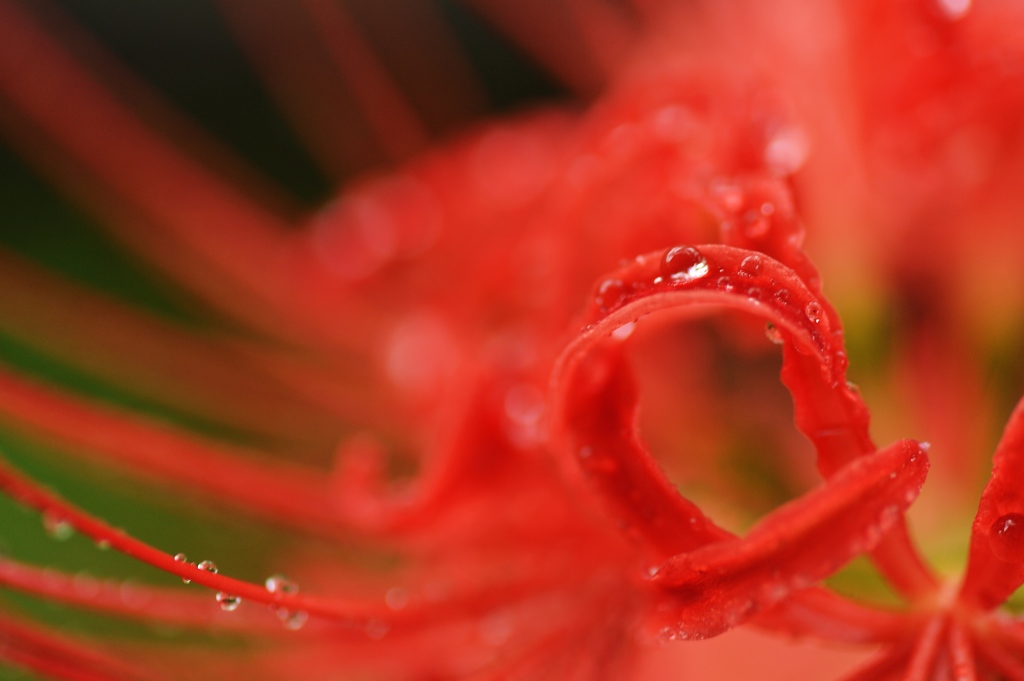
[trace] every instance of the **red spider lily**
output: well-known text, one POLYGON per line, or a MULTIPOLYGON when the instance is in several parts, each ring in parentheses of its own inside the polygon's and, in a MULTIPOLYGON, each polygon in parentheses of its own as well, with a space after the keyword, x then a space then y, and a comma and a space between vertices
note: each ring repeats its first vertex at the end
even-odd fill
MULTIPOLYGON (((1017 489, 1023 406, 1011 417, 977 514, 965 578, 947 583, 933 575, 912 544, 903 515, 925 483, 929 447, 904 439, 879 450, 868 434, 868 410, 848 378, 842 326, 806 253, 789 175, 803 162, 802 140, 783 103, 754 76, 689 56, 652 69, 649 55, 609 86, 596 67, 631 49, 636 37, 611 7, 588 3, 560 5, 599 46, 588 63, 572 57, 582 43, 535 45, 577 90, 603 93, 585 113, 552 110, 491 123, 423 152, 427 134, 338 4, 307 0, 300 15, 326 45, 316 76, 338 76, 362 108, 384 154, 407 159, 395 172, 357 179, 317 214, 298 218, 195 158, 84 67, 18 2, 0 0, 0 124, 26 156, 134 251, 212 311, 218 322, 200 330, 130 309, 5 252, 3 331, 176 413, 221 427, 219 438, 50 387, 14 368, 0 371, 0 412, 8 429, 87 459, 285 528, 304 548, 281 565, 304 586, 276 573, 261 584, 220 574, 215 566, 116 527, 44 487, 9 464, 0 464, 0 491, 37 512, 55 536, 72 532, 193 584, 138 584, 46 569, 29 560, 0 557, 0 583, 12 591, 116 618, 195 631, 207 645, 163 645, 144 638, 75 636, 11 610, 0 616, 0 660, 52 679, 331 678, 344 674, 402 679, 625 678, 653 640, 706 639, 746 624, 810 639, 881 646, 876 658, 847 679, 1024 678, 1021 624, 999 608, 1024 580, 1024 501, 1017 489), (739 536, 711 520, 711 511, 680 493, 661 466, 700 475, 710 459, 689 441, 726 441, 731 422, 692 423, 677 456, 656 460, 639 434, 639 384, 628 357, 639 335, 715 313, 736 347, 756 347, 745 320, 754 318, 782 350, 782 381, 792 396, 797 429, 812 443, 822 483, 774 509, 739 536), (899 610, 864 606, 819 585, 864 553, 905 601, 899 610), (74 332, 72 345, 38 306, 40 298, 74 332), (217 647, 214 632, 254 643, 241 652, 217 647), (326 555, 322 545, 362 548, 365 560, 326 555), (335 450, 330 464, 309 462, 328 446, 335 450), (405 479, 388 466, 417 469, 405 479)), ((322 135, 325 110, 256 50, 269 82, 305 136, 322 135)), ((725 400, 723 387, 699 382, 686 410, 725 400)), ((513 34, 524 16, 481 2, 513 34)), ((651 23, 679 9, 655 3, 634 10, 651 23)), ((347 166, 337 151, 323 150, 323 165, 341 175, 347 166)), ((127 101, 155 110, 175 130, 174 117, 144 95, 127 101)), ((230 1, 223 4, 245 40, 246 14, 230 1)), ((680 331, 680 343, 697 342, 696 322, 680 331)), ((256 10, 294 21, 292 9, 256 10)), ((678 426, 662 423, 656 434, 680 435, 678 426)))

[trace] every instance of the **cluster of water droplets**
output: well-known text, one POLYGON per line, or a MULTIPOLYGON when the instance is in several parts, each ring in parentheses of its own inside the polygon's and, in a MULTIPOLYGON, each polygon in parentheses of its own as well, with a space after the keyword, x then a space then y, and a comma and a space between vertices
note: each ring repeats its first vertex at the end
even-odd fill
MULTIPOLYGON (((236 610, 241 603, 242 599, 238 596, 226 592, 220 591, 215 594, 215 599, 223 611, 230 612, 236 610)), ((218 568, 214 562, 210 560, 204 560, 197 563, 188 561, 187 555, 179 552, 174 557, 174 561, 181 564, 189 564, 198 569, 213 574, 218 574, 218 568)), ((183 583, 190 584, 192 580, 187 577, 181 577, 183 583)))
MULTIPOLYGON (((691 246, 677 246, 666 251, 661 260, 659 274, 650 283, 639 281, 626 281, 617 277, 609 277, 599 284, 594 295, 594 302, 601 313, 612 312, 651 284, 658 285, 666 282, 685 283, 703 279, 711 273, 711 267, 707 259, 698 248, 691 246)), ((762 275, 766 257, 753 252, 741 261, 735 275, 721 273, 713 287, 725 293, 740 292, 751 300, 761 302, 769 299, 764 289, 756 285, 753 280, 762 275)), ((825 315, 824 307, 815 300, 811 300, 804 306, 802 313, 812 325, 820 325, 825 315)), ((790 306, 791 293, 787 290, 780 288, 772 293, 770 300, 781 309, 790 306)), ((768 336, 774 342, 782 342, 782 334, 773 324, 768 327, 768 336)), ((621 334, 622 338, 628 337, 632 331, 632 326, 621 334)))
MULTIPOLYGON (((302 628, 308 620, 308 613, 301 610, 292 610, 276 604, 272 609, 285 628, 294 631, 302 628)), ((281 574, 273 574, 265 579, 265 588, 270 594, 279 595, 293 595, 298 593, 299 589, 297 583, 281 574)))

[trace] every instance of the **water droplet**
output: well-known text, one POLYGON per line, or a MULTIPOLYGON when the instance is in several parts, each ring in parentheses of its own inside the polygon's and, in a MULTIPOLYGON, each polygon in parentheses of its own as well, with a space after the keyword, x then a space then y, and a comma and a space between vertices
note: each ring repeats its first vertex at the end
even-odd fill
POLYGON ((611 334, 612 338, 619 341, 623 341, 629 338, 632 334, 636 327, 636 322, 629 322, 619 327, 611 334))
POLYGON ((815 324, 820 323, 822 318, 823 310, 822 306, 817 301, 811 301, 806 305, 804 310, 808 320, 815 324))
POLYGON ((837 350, 834 354, 834 362, 837 371, 843 373, 848 369, 849 363, 849 359, 847 353, 842 350, 837 350))
POLYGON ((703 277, 709 273, 709 266, 703 254, 697 249, 690 246, 675 247, 668 250, 663 257, 661 263, 662 276, 675 281, 692 281, 703 277))
POLYGON ((405 608, 408 604, 409 598, 408 593, 404 588, 398 587, 393 587, 385 593, 385 603, 391 610, 400 610, 405 608))
POLYGON ((720 276, 716 283, 717 288, 724 292, 731 292, 735 289, 735 285, 731 279, 727 276, 720 276))
POLYGON ((69 521, 51 512, 47 512, 43 514, 42 521, 45 532, 52 538, 58 541, 65 541, 74 535, 74 528, 69 521))
MULTIPOLYGON (((174 557, 174 561, 180 563, 187 563, 187 558, 186 554, 178 552, 174 557)), ((191 584, 191 579, 186 577, 182 577, 183 583, 187 584, 191 584)))
POLYGON ((671 641, 676 639, 678 635, 677 630, 671 627, 664 627, 659 631, 658 638, 663 641, 671 641))
POLYGON ((225 592, 219 592, 214 596, 223 611, 230 612, 235 611, 241 602, 241 598, 237 596, 231 595, 225 592))
POLYGON ((761 288, 757 287, 749 287, 746 292, 747 297, 754 301, 758 301, 763 300, 764 296, 764 292, 761 288))
POLYGON ((744 258, 739 267, 740 273, 752 277, 757 275, 762 271, 763 261, 760 255, 754 254, 744 258))
POLYGON ((197 565, 198 569, 214 574, 218 574, 218 569, 216 565, 213 561, 208 560, 204 560, 197 565))
POLYGON ((775 324, 768 322, 766 325, 766 336, 773 344, 783 344, 783 337, 782 333, 775 324))
POLYGON ((1017 513, 1011 513, 1000 516, 991 526, 989 534, 990 545, 994 554, 999 558, 1005 561, 1016 562, 1024 561, 1024 515, 1017 513))
POLYGON ((299 589, 298 585, 293 581, 281 574, 274 574, 265 579, 265 587, 267 591, 273 594, 279 594, 288 595, 297 593, 299 589))
POLYGON ((292 631, 296 631, 302 628, 308 620, 309 616, 307 612, 302 610, 296 611, 291 611, 285 608, 278 608, 275 613, 285 628, 292 631))
POLYGON ((780 289, 775 292, 773 297, 779 304, 784 305, 788 304, 790 299, 790 295, 788 291, 784 289, 780 289))
POLYGON ((611 278, 603 281, 598 287, 595 297, 595 301, 598 307, 601 312, 608 312, 620 305, 626 296, 626 288, 624 283, 620 279, 611 278))

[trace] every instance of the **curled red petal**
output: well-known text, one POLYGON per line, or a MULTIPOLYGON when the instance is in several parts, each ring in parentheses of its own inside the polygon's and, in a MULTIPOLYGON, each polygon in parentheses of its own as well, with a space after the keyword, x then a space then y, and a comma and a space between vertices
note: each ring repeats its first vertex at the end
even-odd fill
POLYGON ((832 346, 828 320, 820 316, 821 305, 793 271, 760 254, 720 244, 670 249, 639 257, 633 263, 609 275, 598 286, 588 315, 590 323, 566 349, 553 372, 553 435, 573 467, 578 467, 608 504, 610 513, 644 539, 657 561, 729 535, 710 523, 692 503, 680 497, 636 434, 635 416, 637 397, 632 378, 624 364, 620 345, 612 335, 616 329, 654 311, 675 308, 698 308, 712 306, 738 309, 763 316, 785 334, 788 343, 815 359, 815 370, 827 384, 834 384, 843 370, 832 346))
POLYGON ((928 461, 925 452, 915 441, 903 440, 870 456, 859 458, 836 473, 825 485, 771 512, 743 538, 725 540, 670 558, 658 571, 653 580, 671 596, 673 625, 689 638, 702 638, 717 635, 784 599, 793 590, 804 588, 828 576, 854 557, 871 549, 916 497, 927 475, 928 461))
POLYGON ((972 529, 968 567, 962 589, 962 598, 983 608, 992 608, 1000 604, 1024 582, 1024 488, 1020 485, 1024 476, 1024 400, 1020 400, 1011 415, 995 453, 992 476, 982 495, 972 529))

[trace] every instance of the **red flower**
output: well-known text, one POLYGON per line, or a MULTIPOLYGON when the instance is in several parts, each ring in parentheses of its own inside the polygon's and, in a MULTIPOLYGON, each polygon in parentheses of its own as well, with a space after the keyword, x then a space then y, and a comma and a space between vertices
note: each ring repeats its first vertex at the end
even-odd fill
MULTIPOLYGON (((363 176, 315 214, 292 217, 235 168, 220 155, 207 166, 170 132, 182 124, 147 95, 116 98, 101 77, 82 67, 21 3, 0 0, 0 86, 4 132, 26 157, 132 250, 202 306, 184 321, 143 313, 3 252, 3 331, 86 374, 99 375, 164 418, 49 386, 13 367, 0 372, 0 409, 7 431, 200 500, 210 518, 237 512, 286 530, 289 556, 217 555, 233 578, 128 525, 132 514, 90 513, 7 464, 0 465, 0 492, 37 512, 55 538, 75 533, 194 585, 124 582, 121 563, 105 579, 40 567, 29 551, 0 557, 0 583, 14 592, 112 617, 196 631, 204 646, 178 641, 173 650, 147 636, 81 636, 7 607, 0 617, 0 660, 54 679, 335 678, 339 673, 401 679, 625 678, 655 640, 706 639, 745 625, 827 642, 875 644, 882 652, 848 679, 1024 678, 1021 623, 998 608, 1024 580, 1024 498, 1014 482, 1024 475, 1024 405, 1010 419, 976 517, 964 580, 946 582, 933 574, 911 542, 904 515, 925 482, 929 448, 907 439, 876 448, 859 391, 849 383, 842 325, 805 251, 793 186, 809 141, 784 104, 799 88, 782 76, 773 89, 751 73, 694 37, 684 50, 674 42, 693 15, 668 3, 633 10, 648 26, 640 36, 609 7, 581 3, 578 26, 601 46, 583 66, 571 54, 582 44, 530 43, 578 90, 602 94, 584 113, 547 110, 485 125, 424 151, 427 134, 337 4, 308 0, 299 15, 281 8, 281 29, 322 35, 323 53, 286 52, 313 81, 334 73, 354 96, 381 151, 404 160, 393 173, 363 176), (702 334, 714 332, 718 348, 759 358, 777 343, 798 429, 813 445, 821 484, 776 507, 740 535, 711 520, 743 495, 712 479, 742 416, 723 381, 705 366, 680 392, 654 380, 649 393, 682 402, 681 412, 717 415, 680 426, 671 415, 645 428, 645 437, 675 442, 679 453, 656 460, 641 437, 639 374, 681 352, 651 340, 668 327, 676 344, 700 359, 702 334), (864 553, 905 602, 899 609, 861 605, 821 584, 864 553), (606 84, 594 67, 626 53, 637 67, 606 84), (723 498, 694 501, 675 486, 707 479, 723 498), (241 650, 215 646, 214 632, 234 634, 251 645, 241 650), (723 318, 718 326, 677 323, 711 313, 723 318), (261 584, 251 577, 271 561, 276 571, 261 584)), ((322 135, 333 90, 310 100, 311 85, 281 76, 263 49, 253 53, 303 135, 322 135)), ((865 78, 866 120, 903 125, 865 78)), ((767 439, 799 447, 773 405, 767 408, 767 439)), ((349 166, 337 148, 318 150, 327 171, 341 176, 349 166)), ((223 3, 243 39, 255 39, 245 13, 223 3)), ((755 369, 740 382, 760 398, 772 389, 755 369)), ((495 5, 487 10, 515 34, 517 18, 495 5)), ((908 67, 907 81, 929 91, 927 77, 908 67)), ((699 25, 713 28, 718 10, 711 2, 699 25)), ((774 468, 798 481, 786 460, 774 468)))

